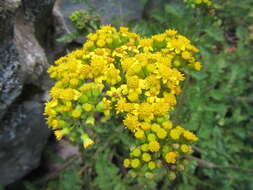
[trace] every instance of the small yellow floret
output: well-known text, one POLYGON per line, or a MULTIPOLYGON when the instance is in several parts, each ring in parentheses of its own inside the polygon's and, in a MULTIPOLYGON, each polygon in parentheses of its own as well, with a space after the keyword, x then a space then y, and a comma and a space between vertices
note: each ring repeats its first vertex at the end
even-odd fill
POLYGON ((188 145, 184 144, 182 145, 180 146, 182 147, 180 147, 182 151, 182 152, 186 153, 190 151, 188 150, 190 150, 188 145))
POLYGON ((152 152, 158 152, 160 148, 160 144, 156 141, 153 141, 149 142, 149 150, 152 152))
POLYGON ((83 109, 87 112, 93 111, 91 110, 95 107, 91 104, 87 103, 83 105, 83 109))
POLYGON ((61 140, 63 136, 63 134, 61 130, 58 130, 54 131, 55 136, 57 140, 61 140))
POLYGON ((126 168, 130 167, 131 161, 128 159, 124 159, 123 164, 125 168, 126 168))
POLYGON ((148 164, 148 168, 152 170, 156 168, 156 163, 154 161, 150 161, 148 164))
POLYGON ((166 121, 162 123, 163 128, 167 130, 171 129, 173 125, 171 121, 166 121))
POLYGON ((145 136, 144 131, 140 129, 138 129, 135 133, 135 137, 138 139, 143 139, 145 136))
POLYGON ((87 148, 94 144, 94 141, 92 139, 88 138, 89 139, 86 139, 83 143, 84 148, 87 148))
POLYGON ((81 110, 80 109, 76 109, 72 111, 72 116, 75 118, 79 118, 81 115, 81 110))
POLYGON ((141 154, 141 150, 139 148, 135 148, 132 152, 131 155, 137 157, 139 157, 141 154))
POLYGON ((148 141, 155 141, 156 139, 156 135, 152 133, 150 133, 149 135, 148 133, 147 139, 148 137, 148 141))
POLYGON ((140 160, 138 159, 135 159, 131 160, 131 167, 134 168, 138 168, 140 165, 140 160))
POLYGON ((156 133, 158 138, 163 139, 165 139, 166 135, 167 137, 167 132, 163 129, 159 129, 156 133))
POLYGON ((178 155, 176 152, 170 152, 165 155, 165 159, 167 163, 174 164, 176 161, 176 159, 178 155))
POLYGON ((148 153, 143 153, 142 156, 142 160, 146 162, 149 162, 151 159, 151 155, 148 153))
POLYGON ((143 152, 147 152, 149 149, 149 145, 147 144, 143 144, 142 146, 141 144, 141 149, 143 152))
POLYGON ((201 70, 202 65, 201 64, 200 62, 195 62, 194 65, 194 69, 198 71, 201 70))

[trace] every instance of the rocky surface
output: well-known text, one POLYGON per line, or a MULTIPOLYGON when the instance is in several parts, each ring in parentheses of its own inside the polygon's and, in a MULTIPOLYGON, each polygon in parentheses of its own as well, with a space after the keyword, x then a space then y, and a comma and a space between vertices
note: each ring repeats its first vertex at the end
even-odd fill
POLYGON ((0 184, 7 185, 21 178, 39 165, 40 160, 41 156, 41 152, 43 148, 46 143, 48 135, 48 130, 44 124, 43 111, 43 105, 38 102, 33 100, 29 100, 12 106, 9 111, 1 121, 0 150, 0 169, 1 173, 0 178, 0 184))
POLYGON ((143 13, 143 17, 147 19, 152 18, 152 15, 154 11, 158 11, 164 8, 166 4, 171 3, 169 2, 178 3, 182 0, 148 0, 146 4, 145 5, 143 13))
POLYGON ((39 165, 41 153, 49 135, 49 131, 46 126, 43 116, 43 95, 48 85, 43 85, 48 83, 45 76, 45 72, 49 65, 45 49, 47 42, 47 36, 52 24, 52 9, 54 4, 54 0, 22 0, 0 0, 0 185, 7 185, 21 178, 39 165), (39 22, 43 27, 38 24, 39 22))
POLYGON ((92 9, 94 13, 95 14, 99 14, 101 18, 101 22, 103 25, 107 24, 111 24, 122 25, 132 20, 137 20, 141 18, 144 7, 144 4, 140 2, 142 1, 136 0, 87 0, 88 4, 84 3, 77 3, 79 2, 74 3, 68 0, 59 0, 58 4, 60 10, 64 17, 66 23, 69 30, 73 31, 73 29, 71 23, 70 23, 68 18, 71 13, 77 10, 87 10, 92 9))

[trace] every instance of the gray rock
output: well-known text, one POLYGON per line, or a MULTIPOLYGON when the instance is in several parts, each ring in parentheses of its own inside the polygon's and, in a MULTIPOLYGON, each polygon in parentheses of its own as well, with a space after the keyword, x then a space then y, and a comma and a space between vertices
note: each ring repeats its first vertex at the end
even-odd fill
POLYGON ((143 10, 143 5, 141 1, 133 0, 119 0, 121 1, 115 0, 92 0, 91 2, 91 6, 93 6, 96 11, 101 13, 101 16, 102 24, 112 24, 113 21, 120 25, 122 25, 132 20, 136 20, 141 19, 143 10))
POLYGON ((60 57, 66 55, 66 50, 69 46, 69 44, 67 43, 58 42, 57 39, 61 38, 63 35, 71 33, 71 32, 68 27, 57 3, 54 7, 53 10, 54 28, 54 41, 55 39, 54 47, 53 51, 54 53, 53 57, 60 57))
POLYGON ((6 112, 8 108, 12 103, 21 93, 23 85, 22 84, 22 80, 19 75, 20 63, 18 60, 18 53, 15 45, 12 41, 11 43, 0 46, 0 62, 1 60, 0 69, 0 117, 0 121, 6 112))
POLYGON ((0 0, 0 185, 7 185, 21 178, 39 165, 41 153, 49 135, 49 131, 46 126, 43 116, 43 95, 50 85, 50 81, 45 73, 49 65, 48 58, 50 57, 44 49, 49 46, 51 40, 50 33, 54 20, 52 16, 52 12, 54 0, 21 0, 4 0, 0 0))
POLYGON ((1 0, 0 7, 0 21, 1 25, 0 26, 0 42, 1 42, 0 46, 7 42, 8 43, 11 39, 12 41, 14 33, 13 30, 15 19, 15 10, 20 6, 21 0, 8 0, 10 1, 5 0, 1 0))
POLYGON ((39 78, 42 74, 48 67, 49 66, 47 58, 44 50, 39 43, 35 36, 35 27, 33 22, 28 21, 24 19, 24 15, 22 11, 20 9, 17 13, 15 27, 15 43, 17 47, 17 50, 19 54, 19 60, 22 64, 21 65, 21 71, 24 82, 29 84, 33 84, 37 86, 41 86, 40 81, 38 81, 39 78))
POLYGON ((148 19, 152 18, 152 15, 154 11, 158 11, 162 10, 165 6, 166 4, 173 3, 180 3, 178 4, 182 3, 182 0, 148 0, 146 4, 145 5, 143 16, 144 18, 148 19))
POLYGON ((18 60, 18 54, 14 40, 14 29, 15 15, 15 11, 19 5, 19 2, 12 0, 14 1, 3 1, 0 5, 0 64, 0 104, 0 121, 4 114, 5 114, 6 110, 16 98, 20 95, 22 88, 22 80, 19 75, 20 63, 18 60))
POLYGON ((37 21, 44 20, 46 20, 51 17, 47 17, 52 14, 52 10, 54 5, 55 0, 22 0, 23 3, 22 3, 26 19, 34 22, 37 21))
POLYGON ((93 9, 91 10, 95 13, 93 14, 99 14, 101 18, 101 22, 103 25, 107 24, 111 24, 122 25, 132 20, 136 20, 141 19, 144 7, 144 4, 140 2, 142 1, 136 0, 90 0, 86 1, 89 3, 73 3, 73 1, 69 0, 59 0, 58 5, 59 3, 60 10, 64 17, 69 30, 74 31, 72 27, 71 23, 68 18, 70 14, 77 10, 86 10, 93 9))
POLYGON ((21 104, 13 105, 9 111, 5 116, 1 122, 0 131, 0 169, 1 173, 0 178, 0 184, 5 185, 12 183, 19 179, 32 170, 38 166, 40 161, 41 151, 46 143, 49 132, 47 128, 44 123, 43 112, 43 106, 41 103, 34 101, 26 101, 21 104))

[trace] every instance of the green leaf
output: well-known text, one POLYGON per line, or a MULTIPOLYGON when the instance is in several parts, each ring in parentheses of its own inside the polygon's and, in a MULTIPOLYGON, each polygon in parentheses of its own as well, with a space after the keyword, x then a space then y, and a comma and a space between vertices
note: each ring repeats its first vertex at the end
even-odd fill
POLYGON ((77 32, 71 32, 73 33, 69 33, 64 35, 57 39, 56 40, 56 41, 61 43, 70 42, 78 38, 79 36, 80 38, 80 34, 77 32))
POLYGON ((61 172, 60 179, 60 183, 59 185, 61 190, 80 190, 82 186, 82 180, 80 175, 78 174, 80 169, 80 166, 76 165, 73 166, 68 168, 62 173, 61 172))
POLYGON ((239 39, 240 41, 244 41, 246 38, 248 33, 247 32, 246 28, 245 28, 241 26, 240 26, 236 28, 236 35, 239 39))
POLYGON ((165 7, 165 12, 172 15, 180 18, 184 16, 183 15, 182 7, 178 6, 180 5, 174 4, 166 4, 165 7))
POLYGON ((212 92, 211 90, 209 94, 210 96, 211 97, 216 100, 222 100, 224 97, 224 92, 221 90, 212 90, 212 92))
POLYGON ((206 29, 205 30, 206 34, 210 37, 219 42, 223 41, 224 40, 224 36, 223 31, 219 28, 212 26, 211 26, 206 29))
POLYGON ((96 168, 97 177, 95 179, 95 183, 103 190, 109 190, 113 189, 118 188, 120 187, 122 190, 125 189, 123 184, 120 178, 119 171, 119 170, 113 163, 112 164, 108 158, 110 154, 109 150, 105 152, 103 152, 102 155, 99 156, 95 166, 96 168))

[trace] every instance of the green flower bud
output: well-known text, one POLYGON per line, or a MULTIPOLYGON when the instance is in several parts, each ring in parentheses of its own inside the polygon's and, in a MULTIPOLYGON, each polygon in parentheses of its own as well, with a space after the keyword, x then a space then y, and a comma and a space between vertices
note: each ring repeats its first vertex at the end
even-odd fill
POLYGON ((154 178, 154 174, 153 174, 150 172, 146 172, 145 175, 145 177, 149 179, 153 179, 154 178))
POLYGON ((104 106, 102 102, 101 102, 97 104, 95 110, 100 112, 104 110, 104 106))
POLYGON ((90 100, 89 99, 85 94, 80 97, 80 102, 82 103, 86 103, 90 100))
POLYGON ((62 129, 63 128, 69 127, 69 125, 66 121, 62 120, 59 120, 59 125, 62 129))
POLYGON ((93 89, 92 92, 93 96, 98 97, 101 93, 102 92, 98 89, 93 89))
POLYGON ((93 116, 89 116, 91 117, 88 117, 85 123, 88 125, 94 126, 95 124, 95 118, 93 116))
POLYGON ((176 179, 176 173, 174 172, 170 172, 168 178, 169 176, 169 179, 173 181, 174 180, 176 179))
POLYGON ((129 173, 130 176, 134 178, 137 176, 136 172, 135 172, 132 170, 130 170, 129 173))

